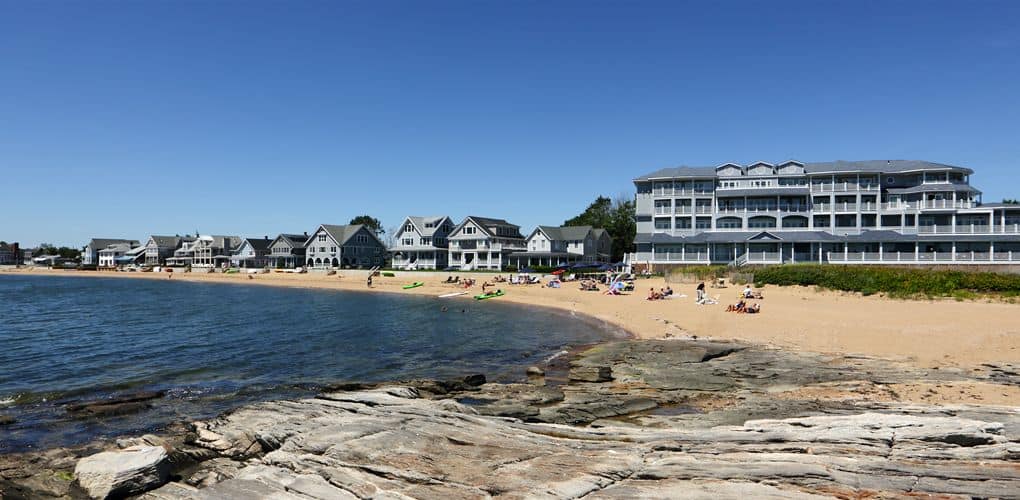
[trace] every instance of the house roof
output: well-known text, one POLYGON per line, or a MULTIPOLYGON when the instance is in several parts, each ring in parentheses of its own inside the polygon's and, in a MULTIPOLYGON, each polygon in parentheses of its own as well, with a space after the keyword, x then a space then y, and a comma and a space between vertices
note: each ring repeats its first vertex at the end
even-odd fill
POLYGON ((408 216, 407 218, 418 230, 423 237, 433 236, 444 220, 449 220, 449 216, 408 216), (425 227, 428 223, 432 223, 434 227, 425 227))
POLYGON ((133 248, 133 245, 126 243, 114 243, 107 246, 98 250, 99 253, 106 252, 127 252, 133 248))
MULTIPOLYGON (((331 225, 323 224, 319 226, 326 231, 337 243, 339 245, 343 246, 356 234, 366 226, 360 224, 350 225, 331 225)), ((375 233, 370 230, 366 232, 372 236, 379 244, 385 246, 375 233)))
POLYGON ((175 248, 179 245, 182 240, 182 237, 176 236, 167 236, 154 235, 150 236, 150 240, 152 240, 156 243, 158 247, 168 248, 175 248))
POLYGON ((92 238, 87 246, 88 246, 96 250, 104 249, 110 245, 123 243, 135 246, 139 245, 138 240, 121 239, 111 238, 92 238))
POLYGON ((601 238, 603 234, 608 236, 608 233, 605 229, 601 228, 594 228, 593 230, 593 234, 595 238, 601 238))
POLYGON ((719 231, 717 232, 704 232, 689 236, 675 236, 663 233, 654 233, 650 234, 644 233, 638 234, 635 243, 658 243, 663 244, 674 243, 678 244, 685 243, 728 243, 750 241, 813 242, 831 242, 844 241, 840 237, 824 231, 791 231, 781 232, 759 231, 719 231))
POLYGON ((524 238, 519 231, 519 226, 502 219, 474 216, 468 216, 462 222, 455 227, 451 234, 458 232, 468 221, 472 221, 484 232, 489 236, 496 237, 501 237, 493 231, 493 227, 502 226, 509 227, 516 230, 516 236, 509 236, 512 238, 524 238))
POLYGON ((969 185, 951 184, 922 184, 922 185, 903 188, 888 188, 888 194, 910 194, 928 192, 944 192, 949 191, 975 193, 980 193, 981 191, 969 185))
MULTIPOLYGON (((876 173, 902 173, 926 170, 953 170, 972 175, 972 170, 968 168, 939 163, 920 160, 881 160, 847 161, 840 161, 799 163, 803 165, 807 174, 830 173, 853 173, 857 172, 876 173)), ((646 181, 656 179, 665 179, 677 177, 716 177, 716 167, 700 167, 680 166, 671 168, 666 168, 638 177, 634 181, 646 181)), ((789 160, 778 165, 785 164, 795 160, 789 160)))
POLYGON ((273 241, 265 237, 258 238, 245 238, 244 240, 256 250, 267 250, 270 246, 273 241))
POLYGON ((305 244, 308 238, 308 234, 292 234, 280 233, 275 239, 271 241, 270 245, 274 245, 278 241, 282 241, 292 248, 305 248, 305 244))
POLYGON ((586 226, 537 226, 536 231, 540 230, 550 239, 556 241, 565 241, 582 240, 586 238, 593 230, 592 226, 584 225, 586 226))

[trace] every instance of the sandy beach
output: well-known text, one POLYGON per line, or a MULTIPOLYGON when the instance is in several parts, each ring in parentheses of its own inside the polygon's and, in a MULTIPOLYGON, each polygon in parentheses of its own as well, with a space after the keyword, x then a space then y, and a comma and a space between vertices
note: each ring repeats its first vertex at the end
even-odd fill
MULTIPOLYGON (((708 288, 709 296, 719 296, 719 305, 698 306, 694 300, 694 284, 671 284, 679 296, 670 300, 646 301, 648 289, 667 286, 663 278, 638 279, 635 292, 622 296, 607 296, 600 292, 582 292, 574 282, 557 289, 534 285, 498 284, 507 294, 495 300, 562 309, 594 317, 619 327, 642 339, 695 336, 702 338, 741 340, 780 348, 838 354, 858 354, 900 360, 924 367, 971 367, 986 363, 1020 361, 1020 305, 995 301, 899 300, 799 287, 765 287, 761 315, 726 313, 725 304, 735 302, 741 287, 708 288)), ((481 292, 481 282, 491 275, 471 274, 479 283, 468 289, 442 283, 448 274, 395 272, 395 277, 375 277, 373 289, 366 287, 367 271, 348 270, 332 276, 314 272, 306 274, 274 273, 253 275, 208 273, 173 273, 173 280, 382 292, 437 296, 463 290, 469 294, 442 300, 457 303, 481 292), (404 291, 402 285, 423 280, 424 286, 404 291)), ((136 279, 169 279, 166 273, 85 272, 38 269, 7 270, 27 274, 136 279)))

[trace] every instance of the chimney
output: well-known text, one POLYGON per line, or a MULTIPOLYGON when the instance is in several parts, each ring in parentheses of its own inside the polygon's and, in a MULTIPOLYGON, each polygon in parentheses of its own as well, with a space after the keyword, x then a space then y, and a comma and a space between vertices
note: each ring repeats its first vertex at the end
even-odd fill
POLYGON ((269 239, 267 234, 266 236, 265 234, 264 239, 267 240, 269 239))
POLYGON ((306 237, 307 239, 308 234, 306 230, 304 233, 305 238, 306 237))

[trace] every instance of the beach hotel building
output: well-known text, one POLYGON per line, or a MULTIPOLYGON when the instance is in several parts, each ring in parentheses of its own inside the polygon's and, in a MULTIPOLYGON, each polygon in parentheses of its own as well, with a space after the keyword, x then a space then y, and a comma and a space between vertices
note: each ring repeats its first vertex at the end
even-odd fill
POLYGON ((924 161, 893 160, 804 163, 792 160, 776 164, 759 162, 744 166, 729 162, 715 167, 681 167, 664 169, 633 179, 636 187, 637 252, 629 257, 633 265, 720 264, 772 264, 802 262, 846 264, 1020 264, 1020 205, 981 203, 981 192, 969 184, 972 169, 924 161))
POLYGON ((455 225, 448 216, 409 216, 403 222, 395 236, 393 245, 390 249, 392 260, 392 267, 398 269, 443 269, 448 267, 448 237, 455 225))
POLYGON ((509 257, 512 253, 526 251, 526 241, 518 226, 503 219, 473 216, 468 216, 450 232, 448 238, 449 248, 448 265, 463 270, 500 270, 509 263, 509 257))

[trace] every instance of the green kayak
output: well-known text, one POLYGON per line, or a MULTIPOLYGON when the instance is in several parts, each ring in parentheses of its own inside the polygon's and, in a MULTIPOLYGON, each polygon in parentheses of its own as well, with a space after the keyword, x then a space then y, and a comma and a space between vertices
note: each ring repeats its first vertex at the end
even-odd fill
POLYGON ((477 300, 483 300, 503 296, 504 292, 500 290, 499 291, 473 296, 477 300))
POLYGON ((402 289, 410 289, 420 287, 424 285, 424 283, 422 282, 415 282, 413 283, 408 285, 404 285, 402 289))

